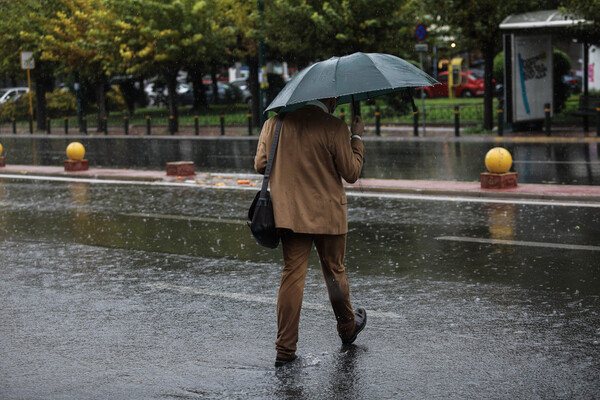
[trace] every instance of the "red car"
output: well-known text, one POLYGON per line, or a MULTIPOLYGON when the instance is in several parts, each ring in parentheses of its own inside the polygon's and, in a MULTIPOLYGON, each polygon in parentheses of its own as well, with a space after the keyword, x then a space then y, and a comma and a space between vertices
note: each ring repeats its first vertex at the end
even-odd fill
MULTIPOLYGON (((467 97, 484 96, 484 81, 482 77, 479 77, 471 70, 462 72, 462 84, 456 87, 456 97, 467 97)), ((417 98, 420 97, 420 91, 425 90, 425 96, 429 98, 438 97, 448 97, 448 71, 443 72, 439 73, 437 79, 441 84, 433 86, 422 87, 417 89, 417 98)))

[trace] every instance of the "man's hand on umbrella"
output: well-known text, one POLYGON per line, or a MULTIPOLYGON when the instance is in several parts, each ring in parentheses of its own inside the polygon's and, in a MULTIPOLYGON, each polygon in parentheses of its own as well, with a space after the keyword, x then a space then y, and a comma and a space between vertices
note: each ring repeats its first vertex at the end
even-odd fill
POLYGON ((353 120, 351 126, 351 131, 353 135, 357 135, 362 136, 364 129, 364 123, 361 118, 360 116, 356 115, 353 120))

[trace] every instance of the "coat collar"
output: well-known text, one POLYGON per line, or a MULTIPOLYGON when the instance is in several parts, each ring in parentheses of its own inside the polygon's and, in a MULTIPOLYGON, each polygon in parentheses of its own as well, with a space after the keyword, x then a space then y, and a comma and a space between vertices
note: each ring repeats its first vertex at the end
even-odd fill
POLYGON ((326 113, 329 114, 329 111, 325 105, 321 101, 317 100, 314 100, 307 102, 306 105, 315 106, 319 107, 322 110, 326 113))

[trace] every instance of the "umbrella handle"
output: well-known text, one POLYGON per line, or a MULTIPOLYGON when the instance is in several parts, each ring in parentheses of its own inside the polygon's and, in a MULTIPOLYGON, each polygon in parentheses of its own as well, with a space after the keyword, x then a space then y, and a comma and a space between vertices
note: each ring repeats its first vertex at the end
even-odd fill
POLYGON ((412 107, 413 113, 419 112, 418 111, 414 101, 414 98, 412 94, 413 93, 409 94, 410 99, 412 107))
POLYGON ((355 102, 354 97, 354 95, 352 95, 352 113, 355 117, 356 115, 360 116, 361 115, 360 106, 360 102, 355 102))

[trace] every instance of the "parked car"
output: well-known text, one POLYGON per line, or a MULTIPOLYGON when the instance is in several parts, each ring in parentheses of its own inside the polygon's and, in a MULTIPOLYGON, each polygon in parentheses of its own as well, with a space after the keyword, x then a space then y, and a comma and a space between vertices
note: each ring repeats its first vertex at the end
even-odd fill
POLYGON ((241 100, 245 103, 249 104, 252 100, 252 96, 250 90, 249 91, 249 86, 246 78, 239 78, 229 82, 229 84, 236 87, 240 90, 241 94, 241 100))
POLYGON ((13 88, 6 88, 0 89, 0 104, 3 104, 11 100, 16 100, 22 96, 30 91, 27 87, 15 87, 13 88))
POLYGON ((568 75, 564 75, 563 77, 562 75, 562 82, 568 86, 568 90, 570 94, 574 94, 581 93, 582 89, 582 78, 580 77, 568 75))
MULTIPOLYGON (((455 88, 456 96, 459 97, 478 97, 484 95, 484 82, 483 78, 479 77, 471 71, 467 70, 462 72, 462 84, 455 88)), ((440 83, 439 85, 423 87, 417 89, 417 97, 420 97, 420 92, 424 91, 426 97, 430 98, 437 97, 448 97, 448 72, 444 71, 439 74, 437 79, 440 83)))
MULTIPOLYGON (((159 86, 154 83, 151 83, 145 86, 145 90, 151 106, 158 106, 166 104, 167 98, 167 88, 159 86)), ((217 81, 218 97, 221 103, 234 103, 240 101, 240 91, 229 84, 217 81)), ((193 88, 192 84, 184 83, 178 83, 176 89, 180 106, 181 105, 193 105, 193 88)), ((204 83, 204 88, 206 95, 207 103, 211 105, 214 101, 213 87, 212 83, 208 84, 204 83)))

